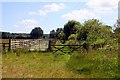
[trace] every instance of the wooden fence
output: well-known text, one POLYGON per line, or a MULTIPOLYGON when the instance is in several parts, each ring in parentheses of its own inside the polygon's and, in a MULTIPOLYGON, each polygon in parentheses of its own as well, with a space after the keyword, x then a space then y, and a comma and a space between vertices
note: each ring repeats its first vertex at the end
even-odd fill
POLYGON ((68 53, 69 54, 74 52, 75 51, 79 52, 79 49, 84 45, 51 45, 52 48, 55 48, 53 49, 52 50, 53 54, 54 53, 59 51, 63 53, 68 53), (67 48, 68 46, 69 50, 65 50, 65 48, 67 48))
POLYGON ((45 51, 51 49, 51 46, 49 46, 55 44, 55 40, 49 39, 0 39, 0 46, 4 52, 7 48, 8 51, 18 49, 23 49, 31 51, 36 51, 34 50, 41 51, 45 51))
POLYGON ((0 39, 0 47, 1 51, 2 51, 6 52, 6 48, 9 52, 11 48, 11 39, 0 39))
POLYGON ((59 51, 65 53, 71 53, 75 51, 79 51, 79 49, 84 45, 55 45, 55 44, 57 40, 47 39, 0 39, 0 44, 1 46, 0 47, 2 48, 3 52, 7 53, 6 52, 6 51, 15 50, 19 49, 29 51, 52 51, 54 53, 59 51), (69 47, 69 50, 66 51, 66 49, 65 51, 66 47, 69 47), (53 49, 54 47, 54 51, 53 49))

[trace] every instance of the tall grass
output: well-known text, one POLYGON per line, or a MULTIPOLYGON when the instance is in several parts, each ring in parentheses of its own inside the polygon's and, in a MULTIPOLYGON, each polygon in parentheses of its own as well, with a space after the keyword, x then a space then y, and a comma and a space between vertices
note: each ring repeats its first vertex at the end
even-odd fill
POLYGON ((65 54, 67 55, 56 55, 52 53, 48 52, 28 52, 24 53, 20 52, 18 57, 16 53, 17 52, 10 52, 12 53, 3 54, 2 59, 3 57, 2 72, 3 72, 2 75, 3 78, 67 78, 71 77, 69 78, 76 77, 82 77, 81 75, 74 73, 73 72, 66 69, 65 65, 67 62, 69 58, 69 55, 65 54))
POLYGON ((74 54, 71 56, 69 62, 68 60, 67 66, 69 69, 70 70, 74 71, 74 72, 79 74, 84 75, 89 78, 117 78, 118 76, 118 55, 117 51, 114 50, 110 51, 100 50, 96 50, 98 51, 92 51, 87 54, 83 54, 79 53, 74 54))
POLYGON ((12 52, 5 54, 2 55, 2 62, 3 62, 2 66, 2 70, 3 74, 2 73, 3 78, 115 78, 120 77, 120 75, 118 75, 118 51, 113 49, 111 50, 104 50, 100 49, 102 50, 97 50, 91 51, 88 53, 85 52, 81 53, 77 52, 77 51, 71 54, 62 54, 64 53, 57 51, 59 52, 54 53, 48 52, 27 52, 19 50, 14 52, 12 52))

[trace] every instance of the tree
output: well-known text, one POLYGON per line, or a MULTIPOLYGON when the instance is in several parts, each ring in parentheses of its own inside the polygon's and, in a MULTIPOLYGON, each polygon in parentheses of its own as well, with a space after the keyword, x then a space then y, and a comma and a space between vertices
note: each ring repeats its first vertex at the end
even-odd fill
POLYGON ((53 31, 50 31, 50 38, 55 38, 55 30, 51 30, 53 31))
POLYGON ((10 33, 8 32, 2 32, 2 37, 3 39, 7 39, 10 38, 10 33))
POLYGON ((37 39, 42 37, 43 35, 43 30, 39 27, 34 27, 36 28, 32 29, 31 34, 30 32, 31 37, 37 39))
POLYGON ((56 31, 56 38, 60 39, 59 38, 58 36, 61 31, 63 31, 63 29, 61 28, 57 28, 56 31))
POLYGON ((60 37, 61 33, 62 31, 63 33, 63 29, 61 28, 57 28, 55 32, 55 30, 50 31, 50 38, 51 38, 61 39, 61 35, 60 37))
POLYGON ((58 35, 58 39, 63 40, 64 40, 64 37, 65 35, 63 31, 61 31, 58 35))
POLYGON ((63 31, 65 35, 65 41, 69 39, 67 38, 72 34, 76 34, 78 30, 78 28, 82 25, 80 23, 74 20, 69 20, 71 21, 67 21, 69 22, 65 24, 64 27, 63 31))
POLYGON ((116 27, 114 31, 115 37, 120 39, 120 19, 118 19, 115 25, 115 27, 116 27))
POLYGON ((85 21, 84 25, 80 28, 77 38, 80 42, 81 43, 88 43, 92 45, 94 44, 98 44, 103 45, 106 41, 107 43, 107 40, 111 39, 112 32, 112 28, 111 27, 107 25, 103 25, 100 21, 95 19, 90 19, 92 20, 85 21))
POLYGON ((120 40, 120 27, 118 27, 114 30, 116 38, 119 38, 120 40))
POLYGON ((120 18, 118 18, 116 23, 116 27, 120 27, 120 18))

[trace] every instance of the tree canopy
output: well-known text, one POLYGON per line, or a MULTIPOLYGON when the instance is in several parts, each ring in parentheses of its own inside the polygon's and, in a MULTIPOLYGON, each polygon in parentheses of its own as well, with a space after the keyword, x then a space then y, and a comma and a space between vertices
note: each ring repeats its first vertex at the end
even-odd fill
POLYGON ((84 25, 79 29, 79 31, 77 39, 81 41, 85 41, 83 40, 88 41, 92 43, 96 41, 96 40, 100 41, 97 39, 102 39, 106 40, 110 38, 112 34, 112 30, 110 26, 106 25, 103 25, 100 21, 95 19, 90 19, 92 20, 85 21, 84 25))
POLYGON ((55 30, 51 30, 53 31, 50 31, 50 38, 55 38, 55 33, 56 35, 55 30))
POLYGON ((39 27, 34 27, 36 28, 32 29, 31 34, 30 32, 31 38, 39 39, 37 38, 42 38, 43 34, 43 30, 39 27))
POLYGON ((65 35, 64 39, 67 40, 68 40, 68 37, 72 34, 76 34, 78 30, 78 29, 81 25, 78 21, 72 20, 68 21, 64 26, 63 31, 65 35))

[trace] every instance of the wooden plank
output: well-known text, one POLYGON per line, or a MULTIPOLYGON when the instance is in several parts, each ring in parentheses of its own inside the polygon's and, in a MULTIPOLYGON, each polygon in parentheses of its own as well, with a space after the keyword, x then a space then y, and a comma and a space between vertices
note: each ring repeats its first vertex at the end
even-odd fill
POLYGON ((81 45, 50 45, 53 46, 83 46, 81 45))
POLYGON ((0 39, 0 43, 8 43, 9 45, 9 39, 0 39))

